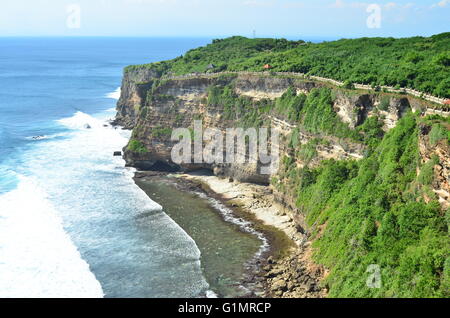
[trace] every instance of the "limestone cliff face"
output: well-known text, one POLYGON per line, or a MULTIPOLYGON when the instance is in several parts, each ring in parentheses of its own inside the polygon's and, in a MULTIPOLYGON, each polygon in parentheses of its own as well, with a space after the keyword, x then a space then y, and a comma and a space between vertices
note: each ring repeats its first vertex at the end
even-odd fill
POLYGON ((117 113, 115 123, 131 130, 135 126, 140 105, 142 104, 142 100, 145 99, 146 90, 148 89, 147 85, 160 76, 155 71, 144 68, 138 68, 133 70, 125 71, 124 74, 121 86, 121 95, 117 105, 117 113))
MULTIPOLYGON (((118 102, 116 123, 133 130, 132 139, 139 142, 147 150, 137 152, 129 147, 124 148, 124 156, 128 165, 144 170, 186 171, 204 168, 209 169, 217 175, 232 178, 239 181, 268 184, 272 176, 260 174, 260 164, 186 164, 176 165, 171 160, 171 150, 174 144, 171 140, 171 131, 175 128, 192 128, 194 120, 202 119, 204 128, 211 127, 221 130, 238 125, 237 121, 225 119, 223 107, 207 105, 208 89, 215 85, 230 85, 236 94, 256 100, 279 98, 291 86, 298 92, 308 94, 312 89, 325 85, 318 82, 286 76, 279 76, 248 74, 239 73, 219 76, 203 75, 167 79, 159 78, 157 73, 141 68, 126 70, 123 80, 121 97, 118 102)), ((423 106, 405 96, 393 95, 386 98, 379 94, 360 93, 333 88, 334 100, 333 107, 339 117, 352 128, 361 124, 369 117, 377 114, 384 120, 386 130, 392 128, 398 119, 410 109, 418 110, 423 106)), ((328 136, 318 136, 304 131, 293 123, 268 113, 263 120, 281 134, 280 157, 289 156, 291 151, 285 142, 295 128, 298 132, 298 145, 304 145, 319 137, 327 142, 316 145, 316 156, 307 162, 297 161, 298 166, 308 165, 313 166, 319 164, 322 159, 361 159, 366 148, 361 144, 328 136)), ((280 200, 293 208, 295 204, 288 195, 279 194, 280 200)))
POLYGON ((423 105, 406 96, 402 97, 397 96, 383 97, 378 94, 361 94, 349 93, 337 90, 336 92, 335 105, 335 110, 340 117, 342 121, 348 124, 350 128, 354 128, 364 122, 369 117, 377 113, 379 114, 384 123, 384 129, 388 130, 395 127, 396 123, 404 114, 410 110, 417 111, 422 111, 423 105))
MULTIPOLYGON (((137 150, 127 146, 124 150, 124 157, 128 165, 143 170, 174 171, 190 171, 203 168, 211 170, 215 175, 241 181, 269 185, 277 201, 292 211, 300 212, 293 214, 294 221, 302 232, 307 230, 302 211, 298 210, 296 202, 296 191, 289 186, 288 176, 283 176, 280 170, 273 175, 264 175, 260 173, 261 164, 174 164, 171 159, 171 151, 175 143, 171 141, 171 133, 173 128, 192 128, 194 120, 202 120, 204 129, 210 127, 223 131, 227 128, 239 126, 239 120, 230 120, 224 115, 225 109, 221 106, 207 105, 209 88, 216 85, 233 87, 235 94, 256 100, 278 98, 292 86, 299 93, 308 94, 312 89, 325 85, 309 80, 300 80, 296 78, 261 75, 237 74, 229 76, 207 76, 201 75, 185 78, 160 79, 154 72, 137 69, 126 72, 122 84, 122 95, 118 102, 116 123, 133 130, 131 139, 138 142, 142 147, 137 150)), ((366 150, 365 145, 350 140, 329 136, 312 134, 282 117, 268 112, 262 120, 280 133, 280 158, 288 157, 297 158, 295 163, 298 167, 319 165, 322 160, 329 159, 343 160, 348 159, 358 160, 364 157, 366 150), (293 153, 298 149, 288 146, 295 129, 298 138, 296 148, 311 144, 314 140, 321 139, 320 143, 315 144, 315 154, 313 158, 303 159, 293 153)), ((333 108, 342 121, 354 128, 363 123, 367 118, 376 115, 383 120, 385 130, 391 129, 408 110, 423 111, 425 107, 421 101, 407 96, 358 92, 333 88, 333 108)), ((448 208, 450 189, 449 182, 450 174, 449 149, 442 144, 431 147, 428 136, 429 130, 424 129, 419 139, 420 152, 423 162, 430 160, 435 153, 439 158, 439 163, 435 167, 436 180, 433 184, 433 190, 444 208, 448 208)))
POLYGON ((247 74, 245 75, 241 75, 237 77, 235 83, 236 83, 235 90, 239 95, 247 96, 254 99, 259 100, 266 98, 269 99, 274 99, 282 96, 291 85, 296 88, 298 92, 308 93, 312 89, 321 85, 314 82, 308 81, 299 81, 298 78, 260 76, 256 76, 247 74))

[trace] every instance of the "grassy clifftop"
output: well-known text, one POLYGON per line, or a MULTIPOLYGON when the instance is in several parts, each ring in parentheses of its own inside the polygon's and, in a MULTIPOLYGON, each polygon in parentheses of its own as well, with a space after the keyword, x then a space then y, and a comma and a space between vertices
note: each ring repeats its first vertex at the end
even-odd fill
POLYGON ((375 38, 343 39, 336 41, 316 44, 299 41, 290 41, 283 39, 250 39, 242 37, 233 37, 221 40, 215 40, 209 45, 188 51, 185 55, 172 60, 149 64, 128 67, 127 69, 150 68, 157 70, 161 74, 181 74, 207 71, 210 64, 214 64, 214 71, 262 71, 265 64, 271 64, 273 71, 285 72, 300 72, 312 75, 327 77, 341 81, 348 81, 366 84, 397 86, 412 88, 438 96, 450 98, 450 33, 443 33, 432 37, 392 38, 375 38))

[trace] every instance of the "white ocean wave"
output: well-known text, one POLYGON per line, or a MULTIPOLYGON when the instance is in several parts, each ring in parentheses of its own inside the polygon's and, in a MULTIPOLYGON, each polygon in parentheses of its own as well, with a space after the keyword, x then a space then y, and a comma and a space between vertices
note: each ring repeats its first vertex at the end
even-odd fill
POLYGON ((64 229, 58 213, 47 198, 47 194, 30 178, 19 176, 20 182, 16 189, 1 196, 0 197, 0 297, 69 297, 73 298, 84 297, 92 298, 103 297, 102 287, 90 270, 89 266, 82 258, 79 252, 64 229))
POLYGON ((72 117, 64 118, 56 121, 58 122, 58 123, 71 129, 96 129, 104 127, 104 125, 106 125, 105 121, 101 120, 100 120, 80 111, 77 111, 72 117))
POLYGON ((118 100, 120 98, 121 92, 121 87, 119 87, 113 92, 111 92, 105 95, 106 99, 107 98, 118 100))
POLYGON ((45 140, 61 137, 67 136, 67 133, 57 133, 59 134, 47 135, 41 135, 25 137, 26 140, 36 141, 45 140))
POLYGON ((218 296, 215 292, 211 290, 207 290, 206 293, 206 298, 218 298, 218 296))
POLYGON ((152 200, 133 182, 134 168, 124 168, 124 158, 113 156, 113 152, 125 147, 131 132, 104 125, 107 117, 98 116, 94 117, 79 111, 73 116, 59 120, 59 124, 72 129, 67 134, 69 138, 55 139, 33 144, 32 151, 23 152, 22 158, 24 163, 20 169, 33 177, 32 182, 27 177, 21 180, 18 188, 0 197, 0 297, 100 297, 104 294, 117 296, 128 295, 135 290, 159 297, 178 296, 193 297, 207 290, 209 286, 202 274, 200 259, 200 251, 191 237, 162 211, 162 206, 152 200), (105 269, 98 266, 103 262, 110 262, 111 266, 124 267, 131 259, 136 263, 161 272, 157 275, 147 275, 138 282, 132 274, 132 268, 124 270, 123 274, 114 278, 117 282, 115 288, 102 286, 90 270, 89 263, 101 282, 105 283, 105 269), (157 239, 143 241, 138 232, 134 232, 134 227, 150 230, 148 236, 156 235, 157 239), (91 251, 99 246, 104 248, 94 253, 107 253, 100 260, 88 253, 83 260, 79 252, 91 251), (107 256, 112 242, 116 252, 107 256), (127 285, 131 280, 136 284, 142 281, 143 286, 127 285), (147 217, 139 218, 147 212, 147 217), (111 236, 111 231, 119 231, 111 236), (166 266, 162 270, 156 266, 166 266), (87 123, 91 128, 84 128, 87 123), (119 258, 123 263, 116 263, 119 258))

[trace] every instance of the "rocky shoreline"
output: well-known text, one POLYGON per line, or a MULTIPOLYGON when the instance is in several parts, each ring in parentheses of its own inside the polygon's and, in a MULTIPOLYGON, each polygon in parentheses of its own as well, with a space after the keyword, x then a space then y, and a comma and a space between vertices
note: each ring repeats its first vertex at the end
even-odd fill
MULTIPOLYGON (((175 174, 171 175, 177 184, 185 191, 200 191, 218 200, 231 209, 236 216, 251 222, 256 230, 263 233, 268 240, 270 248, 250 265, 243 280, 243 285, 250 290, 248 297, 299 298, 317 298, 326 297, 327 292, 325 288, 321 286, 320 281, 326 274, 325 270, 311 261, 311 248, 306 236, 299 231, 290 211, 277 203, 270 189, 266 186, 236 182, 231 179, 221 179, 215 176, 191 173, 193 174, 175 174)), ((135 179, 166 176, 168 173, 160 172, 144 171, 146 172, 136 172, 135 179)))

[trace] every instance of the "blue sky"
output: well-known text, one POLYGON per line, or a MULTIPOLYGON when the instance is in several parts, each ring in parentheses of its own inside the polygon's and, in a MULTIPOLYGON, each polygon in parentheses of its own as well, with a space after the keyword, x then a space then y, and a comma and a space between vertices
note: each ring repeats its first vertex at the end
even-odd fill
POLYGON ((319 0, 312 1, 300 0, 13 0, 0 3, 0 36, 176 36, 221 37, 233 35, 253 36, 253 29, 257 36, 286 37, 290 38, 331 37, 389 36, 400 37, 418 35, 429 35, 450 31, 450 0, 399 0, 395 1, 319 0), (375 11, 367 12, 369 4, 378 4, 381 19, 375 27, 368 27, 367 21, 375 11))

